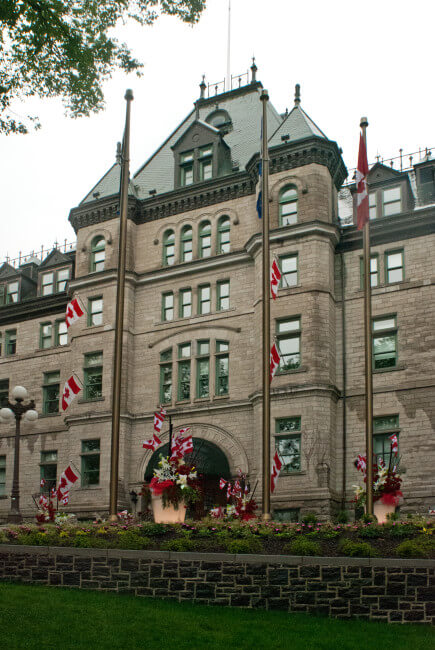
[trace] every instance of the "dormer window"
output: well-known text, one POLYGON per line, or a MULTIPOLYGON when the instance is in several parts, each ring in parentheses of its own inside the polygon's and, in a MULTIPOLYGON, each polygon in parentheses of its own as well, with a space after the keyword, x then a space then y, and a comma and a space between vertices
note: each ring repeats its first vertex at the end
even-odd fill
POLYGON ((387 189, 383 190, 382 202, 383 210, 383 216, 388 216, 400 213, 401 211, 401 187, 393 187, 395 188, 387 189))
POLYGON ((7 304, 11 303, 15 303, 18 302, 19 290, 19 285, 18 281, 16 281, 7 284, 6 295, 6 302, 7 304))
POLYGON ((190 151, 180 155, 181 176, 180 181, 181 186, 187 186, 193 184, 194 174, 194 151, 190 151))
POLYGON ((200 180, 207 180, 212 178, 212 156, 213 150, 212 146, 207 146, 199 149, 199 174, 200 180))
POLYGON ((41 296, 53 295, 51 294, 62 292, 66 290, 66 284, 69 279, 70 275, 70 270, 66 268, 54 271, 43 273, 41 279, 41 296))

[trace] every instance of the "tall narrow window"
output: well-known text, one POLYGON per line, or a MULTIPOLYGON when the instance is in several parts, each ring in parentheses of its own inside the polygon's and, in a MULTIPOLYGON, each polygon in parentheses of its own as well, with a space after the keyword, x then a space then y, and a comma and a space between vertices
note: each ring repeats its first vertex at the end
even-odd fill
POLYGON ((297 189, 293 186, 287 186, 281 190, 279 197, 279 226, 285 226, 292 225, 297 223, 297 204, 298 198, 297 189))
POLYGON ((174 265, 175 259, 175 238, 174 231, 168 230, 164 233, 163 240, 163 266, 169 266, 174 265))
POLYGON ((279 372, 285 372, 299 368, 300 364, 300 351, 301 329, 301 318, 294 318, 277 321, 277 342, 281 357, 279 368, 279 372))
POLYGON ((44 373, 43 378, 43 402, 42 406, 43 414, 53 414, 59 412, 59 404, 60 372, 58 371, 52 372, 44 373))
POLYGON ((162 295, 162 321, 170 321, 174 319, 174 296, 172 292, 169 292, 162 295))
POLYGON ((48 323, 42 323, 40 326, 40 349, 46 349, 52 347, 52 325, 49 321, 48 323))
MULTIPOLYGON (((370 275, 371 287, 377 287, 379 284, 379 264, 378 255, 376 254, 370 257, 370 275)), ((362 290, 364 287, 364 260, 361 256, 360 261, 360 284, 362 290)))
POLYGON ((1 454, 0 459, 0 496, 4 496, 6 493, 6 456, 1 454))
POLYGON ((206 314, 210 313, 211 307, 211 290, 210 285, 201 285, 198 289, 198 310, 199 314, 206 314))
POLYGON ((217 250, 218 254, 229 253, 230 251, 230 220, 228 216, 223 216, 218 220, 217 245, 217 250))
POLYGON ((373 358, 373 369, 379 369, 397 366, 397 331, 396 316, 387 316, 389 317, 376 318, 372 320, 373 358))
POLYGON ((186 152, 180 156, 180 175, 181 173, 180 184, 182 186, 187 186, 193 183, 193 168, 194 160, 193 151, 188 151, 190 152, 186 152))
POLYGON ((191 289, 181 289, 179 296, 179 314, 181 318, 191 317, 192 313, 192 293, 191 289))
POLYGON ((50 272, 42 274, 41 283, 41 295, 43 296, 50 295, 54 293, 54 280, 55 276, 54 272, 50 272))
POLYGON ((52 489, 55 489, 57 485, 57 451, 42 451, 40 457, 40 471, 41 487, 40 489, 41 493, 50 494, 52 489))
POLYGON ((199 176, 200 180, 207 180, 212 178, 212 154, 213 150, 211 145, 199 149, 199 176))
MULTIPOLYGON (((373 453, 377 460, 382 459, 388 468, 391 454, 391 441, 390 436, 396 434, 399 440, 400 427, 399 429, 399 415, 389 415, 387 416, 379 416, 373 418, 373 453)), ((394 461, 394 454, 392 459, 394 461)))
POLYGON ((197 341, 197 397, 202 398, 209 397, 209 386, 210 364, 210 345, 208 340, 197 341))
POLYGON ((100 472, 100 439, 95 440, 82 440, 81 461, 81 481, 82 487, 86 487, 99 484, 100 472))
POLYGON ((369 218, 371 219, 375 219, 377 215, 377 207, 376 196, 376 192, 372 192, 370 193, 369 194, 369 218))
POLYGON ((401 187, 394 187, 396 188, 387 189, 382 191, 382 199, 383 201, 382 206, 383 212, 383 216, 388 216, 396 214, 401 212, 401 187))
POLYGON ((228 279, 224 281, 219 281, 217 284, 217 311, 228 310, 230 307, 230 283, 228 279))
POLYGON ((184 226, 181 232, 181 261, 183 262, 192 261, 192 228, 189 226, 184 226))
POLYGON ((191 363, 191 344, 189 343, 179 345, 178 350, 178 401, 190 400, 191 363))
POLYGON ((7 404, 9 397, 9 379, 3 379, 1 380, 0 381, 0 408, 7 406, 7 404))
POLYGON ((210 222, 206 221, 200 224, 199 231, 199 257, 204 258, 211 256, 211 226, 210 222))
POLYGON ((66 268, 67 269, 61 269, 57 271, 56 276, 56 293, 62 292, 66 290, 66 286, 68 279, 69 281, 70 273, 70 269, 66 268))
POLYGON ((388 284, 403 281, 404 277, 404 250, 396 250, 398 251, 385 252, 385 265, 386 283, 388 284))
POLYGON ((15 354, 17 349, 17 336, 15 328, 14 330, 7 330, 5 333, 5 356, 9 356, 15 354))
POLYGON ((290 418, 281 418, 276 420, 276 426, 275 447, 283 461, 282 473, 288 473, 296 472, 301 470, 301 436, 300 432, 301 426, 301 417, 292 417, 290 418))
POLYGON ((279 264, 282 276, 281 275, 280 287, 284 288, 296 286, 298 283, 298 254, 292 254, 288 255, 280 256, 279 260, 279 264))
POLYGON ((55 324, 55 346, 62 346, 67 345, 68 341, 67 326, 64 320, 57 320, 55 324))
POLYGON ((105 265, 105 240, 103 236, 97 236, 92 240, 91 249, 91 263, 90 268, 91 272, 99 272, 104 271, 105 265))
POLYGON ((19 292, 19 283, 17 282, 12 282, 7 284, 6 301, 7 304, 14 303, 18 302, 19 292))
POLYGON ((164 351, 160 354, 160 401, 163 405, 172 402, 172 348, 164 351))
POLYGON ((216 341, 216 373, 215 392, 217 396, 228 395, 229 391, 229 343, 226 341, 216 341))
POLYGON ((103 324, 103 297, 97 297, 88 299, 88 326, 98 326, 103 324))
POLYGON ((84 400, 92 400, 102 398, 103 352, 93 352, 84 355, 84 400))

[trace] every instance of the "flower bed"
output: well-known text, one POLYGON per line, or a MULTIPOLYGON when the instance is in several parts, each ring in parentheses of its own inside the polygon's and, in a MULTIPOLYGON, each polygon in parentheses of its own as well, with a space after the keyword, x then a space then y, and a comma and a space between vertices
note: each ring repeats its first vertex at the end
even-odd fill
POLYGON ((373 523, 332 524, 314 523, 286 524, 255 522, 226 522, 211 520, 174 525, 139 522, 127 515, 122 523, 114 524, 93 522, 85 526, 66 522, 58 524, 7 526, 0 529, 0 543, 21 545, 77 547, 82 548, 114 548, 204 552, 253 553, 279 555, 308 555, 334 557, 340 556, 363 557, 408 557, 435 558, 435 538, 432 534, 433 524, 422 519, 394 521, 381 525, 373 523))

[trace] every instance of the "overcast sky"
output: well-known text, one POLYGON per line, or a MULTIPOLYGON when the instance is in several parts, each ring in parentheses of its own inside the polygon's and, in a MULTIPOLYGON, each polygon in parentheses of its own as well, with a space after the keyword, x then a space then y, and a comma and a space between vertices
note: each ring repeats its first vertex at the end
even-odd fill
MULTIPOLYGON (((435 97, 433 55, 435 0, 367 0, 360 2, 349 0, 303 0, 231 0, 231 72, 235 74, 246 72, 255 53, 259 79, 269 91, 271 101, 280 113, 293 107, 294 83, 301 83, 302 106, 329 138, 338 142, 348 168, 356 164, 359 119, 365 114, 369 119, 368 139, 369 161, 373 161, 377 153, 386 158, 398 155, 401 147, 405 154, 427 147, 435 147, 434 117, 435 97)), ((220 81, 226 75, 228 0, 207 0, 207 7, 199 23, 192 28, 173 18, 162 18, 152 27, 120 26, 118 37, 128 44, 145 65, 142 79, 118 73, 105 85, 106 110, 92 117, 75 120, 65 117, 61 101, 49 100, 14 106, 15 113, 23 115, 33 111, 39 114, 43 128, 28 135, 1 136, 0 177, 0 263, 5 258, 51 246, 56 241, 75 241, 75 234, 67 220, 70 209, 78 204, 114 161, 117 141, 121 139, 125 113, 124 89, 132 88, 135 95, 132 106, 131 169, 133 174, 192 108, 193 101, 199 96, 199 83, 204 73, 208 82, 220 81)))

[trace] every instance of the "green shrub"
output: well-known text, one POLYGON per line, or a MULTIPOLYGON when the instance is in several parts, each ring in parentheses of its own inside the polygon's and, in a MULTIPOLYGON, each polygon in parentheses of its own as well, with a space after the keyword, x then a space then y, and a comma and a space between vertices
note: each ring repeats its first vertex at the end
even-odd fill
POLYGON ((389 535, 394 538, 399 538, 408 537, 414 534, 416 530, 413 524, 396 524, 388 528, 389 535))
POLYGON ((387 519, 387 521, 398 521, 400 518, 400 514, 396 512, 391 512, 393 513, 387 513, 386 517, 387 519))
POLYGON ((274 538, 281 539, 293 539, 296 535, 296 533, 294 529, 288 528, 290 529, 286 529, 282 530, 274 535, 274 538))
POLYGON ((364 523, 377 523, 377 521, 376 516, 365 513, 360 517, 360 520, 364 523))
POLYGON ((343 524, 348 523, 349 519, 349 518, 348 514, 346 510, 340 510, 337 514, 337 515, 336 519, 338 523, 342 523, 343 524))
POLYGON ((395 549, 395 553, 398 557, 419 558, 430 558, 435 548, 435 540, 428 537, 421 536, 414 539, 401 542, 395 549))
POLYGON ((366 542, 355 542, 349 539, 344 539, 340 544, 340 549, 343 554, 347 556, 354 557, 376 557, 378 554, 376 550, 370 543, 366 542))
POLYGON ((379 538, 385 536, 385 528, 379 525, 375 524, 371 524, 364 527, 359 528, 357 532, 358 537, 365 538, 379 538))
POLYGON ((302 518, 302 523, 303 523, 307 525, 311 524, 312 525, 317 523, 317 518, 316 514, 311 512, 312 513, 306 513, 302 518))
POLYGON ((159 536, 163 535, 167 532, 167 528, 164 524, 158 523, 148 522, 144 522, 141 527, 137 529, 140 533, 142 535, 149 537, 159 536))
POLYGON ((225 544, 226 550, 227 552, 232 554, 259 553, 262 551, 262 545, 260 541, 253 537, 249 539, 228 539, 225 544))
POLYGON ((176 552, 185 552, 194 551, 197 547, 197 543, 190 538, 186 537, 184 538, 174 539, 163 543, 161 546, 162 550, 166 550, 176 552))
POLYGON ((340 536, 341 532, 341 531, 330 529, 326 529, 321 531, 320 536, 324 539, 335 539, 340 536))
POLYGON ((116 539, 116 545, 121 549, 146 549, 150 544, 150 539, 141 535, 139 535, 134 532, 130 530, 119 532, 116 539))
POLYGON ((284 552, 288 553, 292 555, 309 556, 317 556, 321 554, 321 548, 319 543, 311 540, 304 537, 299 537, 283 547, 284 552))

